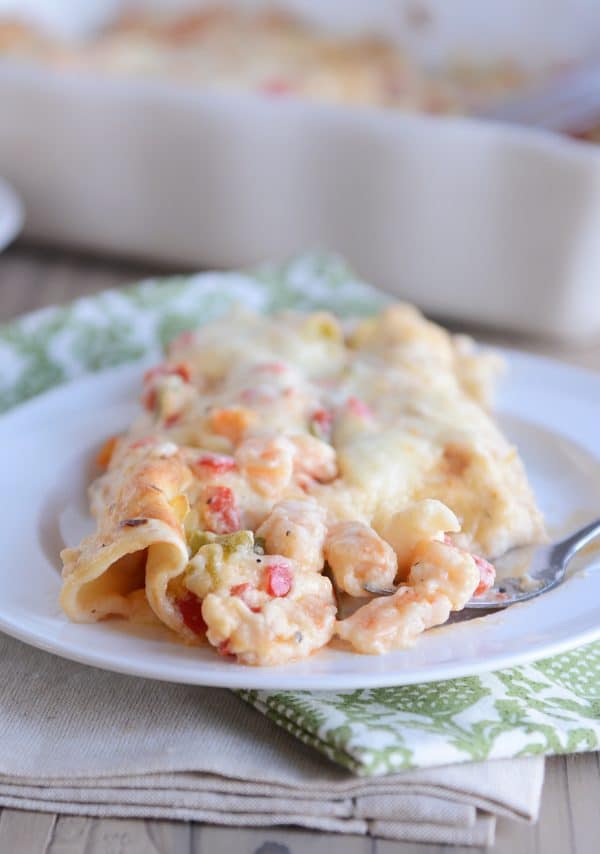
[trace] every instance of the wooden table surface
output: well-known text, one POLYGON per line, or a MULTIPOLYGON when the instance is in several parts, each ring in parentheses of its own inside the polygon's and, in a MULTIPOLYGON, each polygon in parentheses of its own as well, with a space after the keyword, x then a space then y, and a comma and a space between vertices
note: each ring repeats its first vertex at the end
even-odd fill
MULTIPOLYGON (((480 849, 401 843, 361 837, 350 837, 288 829, 229 829, 193 823, 140 820, 108 820, 79 818, 5 809, 0 814, 0 854, 180 854, 341 854, 422 854, 426 852, 466 854, 480 849)), ((600 753, 548 758, 540 819, 536 825, 504 820, 499 820, 494 854, 595 854, 600 851, 600 753)), ((161 273, 158 269, 79 256, 63 252, 17 247, 0 256, 0 323, 26 311, 134 281, 146 275, 161 273)), ((504 336, 485 334, 484 338, 495 343, 508 343, 558 357, 600 371, 600 340, 568 348, 545 343, 520 340, 516 342, 504 336)))

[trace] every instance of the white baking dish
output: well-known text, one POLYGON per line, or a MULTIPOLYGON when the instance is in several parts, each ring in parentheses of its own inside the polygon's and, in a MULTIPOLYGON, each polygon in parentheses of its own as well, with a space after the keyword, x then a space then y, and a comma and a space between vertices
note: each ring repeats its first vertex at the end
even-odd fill
POLYGON ((31 238, 193 266, 238 266, 316 246, 339 251, 369 280, 434 312, 452 318, 561 337, 588 336, 600 330, 600 154, 594 148, 541 133, 463 120, 410 117, 375 109, 337 107, 288 101, 272 101, 249 94, 207 94, 181 90, 167 83, 94 79, 5 63, 0 66, 0 169, 23 196, 27 212, 26 234, 31 238))

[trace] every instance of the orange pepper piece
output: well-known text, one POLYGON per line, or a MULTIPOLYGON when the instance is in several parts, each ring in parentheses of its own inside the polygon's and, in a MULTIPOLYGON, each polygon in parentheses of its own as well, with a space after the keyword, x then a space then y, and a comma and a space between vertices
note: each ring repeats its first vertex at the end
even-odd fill
POLYGON ((107 439, 96 456, 96 464, 103 469, 107 469, 111 460, 117 444, 119 440, 119 436, 115 435, 107 439))
POLYGON ((217 434, 226 437, 234 446, 239 443, 248 429, 256 420, 256 414, 250 410, 241 407, 215 408, 210 414, 210 425, 212 430, 217 434))

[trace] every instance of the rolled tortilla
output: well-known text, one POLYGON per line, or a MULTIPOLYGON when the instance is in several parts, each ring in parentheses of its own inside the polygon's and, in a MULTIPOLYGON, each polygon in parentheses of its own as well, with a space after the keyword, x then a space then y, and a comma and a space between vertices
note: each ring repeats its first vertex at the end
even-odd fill
POLYGON ((62 553, 64 582, 60 602, 70 619, 79 622, 94 622, 109 616, 119 616, 131 619, 146 619, 152 612, 171 628, 192 640, 194 636, 184 624, 180 613, 166 595, 169 579, 182 573, 188 561, 188 550, 182 521, 187 505, 186 491, 192 480, 192 475, 179 453, 160 456, 160 446, 130 457, 125 457, 104 476, 103 492, 111 499, 107 503, 97 502, 97 532, 83 540, 79 547, 64 549, 62 553))

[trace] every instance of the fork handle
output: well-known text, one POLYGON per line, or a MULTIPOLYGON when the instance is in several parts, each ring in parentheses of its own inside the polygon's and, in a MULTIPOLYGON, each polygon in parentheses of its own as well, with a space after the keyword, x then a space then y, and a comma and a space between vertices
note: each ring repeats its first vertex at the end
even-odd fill
POLYGON ((557 549, 560 549, 562 560, 567 561, 569 560, 586 545, 596 539, 600 534, 600 519, 597 519, 567 537, 557 545, 557 549))

